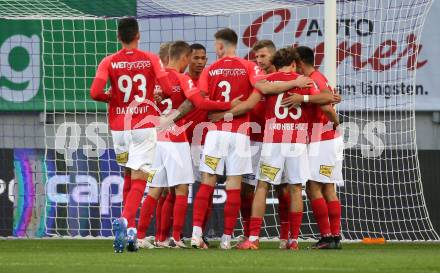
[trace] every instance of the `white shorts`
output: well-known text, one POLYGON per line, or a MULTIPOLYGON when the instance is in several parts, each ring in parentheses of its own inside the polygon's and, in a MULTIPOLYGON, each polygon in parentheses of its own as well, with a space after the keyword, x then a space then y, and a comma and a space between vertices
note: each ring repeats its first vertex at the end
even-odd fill
POLYGON ((243 182, 252 186, 256 186, 258 182, 257 178, 257 174, 259 169, 259 162, 261 154, 261 150, 263 143, 259 141, 251 141, 251 151, 252 155, 251 159, 252 163, 252 168, 253 172, 251 174, 247 174, 243 175, 243 179, 242 180, 243 182))
POLYGON ((339 186, 343 186, 344 184, 342 173, 343 153, 344 145, 342 137, 339 137, 334 139, 317 142, 313 142, 308 145, 310 170, 311 176, 311 180, 322 183, 334 183, 339 186))
POLYGON ((191 149, 191 156, 193 165, 193 169, 194 177, 195 181, 201 181, 201 174, 199 170, 200 164, 201 159, 203 150, 203 146, 201 145, 192 144, 190 147, 191 149))
POLYGON ((138 129, 122 131, 111 131, 116 158, 117 162, 120 166, 124 166, 134 170, 141 170, 145 172, 149 172, 151 171, 154 158, 157 141, 157 134, 155 128, 146 128, 144 129, 138 129))
POLYGON ((249 136, 239 133, 223 131, 209 131, 207 134, 200 164, 200 171, 212 174, 223 175, 226 167, 226 175, 228 176, 248 174, 252 173, 252 168, 250 144, 249 136))
POLYGON ((188 142, 173 142, 159 141, 157 145, 155 160, 154 159, 153 168, 155 173, 151 181, 149 181, 148 186, 155 187, 172 187, 183 184, 192 184, 194 181, 190 151, 190 147, 188 142))
POLYGON ((264 181, 274 185, 279 185, 286 181, 289 184, 305 184, 310 178, 309 166, 307 152, 307 144, 295 143, 264 143, 262 147, 261 156, 259 165, 260 167, 257 178, 262 181, 264 181))

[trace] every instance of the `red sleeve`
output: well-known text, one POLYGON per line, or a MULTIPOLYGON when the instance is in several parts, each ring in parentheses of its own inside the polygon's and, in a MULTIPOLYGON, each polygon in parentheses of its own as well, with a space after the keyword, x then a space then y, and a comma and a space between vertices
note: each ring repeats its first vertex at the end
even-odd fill
POLYGON ((248 62, 247 68, 249 77, 249 80, 253 87, 254 85, 255 87, 255 83, 262 79, 266 76, 262 70, 258 67, 258 65, 252 62, 248 62))
POLYGON ((105 93, 104 89, 106 85, 109 75, 109 68, 112 55, 111 55, 104 58, 99 65, 97 70, 96 75, 92 83, 90 94, 93 100, 107 102, 110 100, 110 95, 105 93))
POLYGON ((205 92, 208 96, 210 95, 208 89, 208 73, 209 67, 203 70, 199 78, 198 83, 198 88, 203 92, 205 92))
POLYGON ((316 77, 312 77, 312 78, 316 85, 316 88, 320 91, 327 89, 332 90, 328 84, 327 84, 326 80, 318 76, 314 76, 316 77))
POLYGON ((187 76, 183 74, 178 74, 179 82, 182 89, 184 93, 187 98, 191 97, 192 95, 196 93, 200 93, 199 89, 196 86, 192 80, 187 76))
POLYGON ((159 57, 156 55, 150 52, 145 52, 150 60, 151 60, 152 66, 153 71, 157 80, 157 82, 161 87, 162 90, 165 95, 170 96, 171 96, 172 92, 172 87, 168 77, 170 75, 169 74, 165 69, 159 57))
POLYGON ((320 93, 322 89, 318 88, 318 87, 315 82, 312 87, 309 88, 309 91, 310 95, 315 95, 320 93))
POLYGON ((157 82, 159 85, 163 93, 167 96, 171 96, 172 94, 172 87, 169 79, 169 75, 172 73, 167 73, 167 74, 165 77, 157 78, 157 82))
POLYGON ((193 82, 188 76, 182 74, 178 74, 180 85, 185 95, 191 102, 196 107, 202 110, 210 111, 221 110, 221 111, 228 110, 232 107, 230 102, 222 102, 212 101, 203 97, 202 96, 199 89, 195 86, 193 82))
POLYGON ((201 110, 208 111, 223 111, 231 109, 231 103, 229 102, 225 102, 213 101, 202 97, 200 93, 194 93, 191 97, 187 97, 195 107, 201 110))

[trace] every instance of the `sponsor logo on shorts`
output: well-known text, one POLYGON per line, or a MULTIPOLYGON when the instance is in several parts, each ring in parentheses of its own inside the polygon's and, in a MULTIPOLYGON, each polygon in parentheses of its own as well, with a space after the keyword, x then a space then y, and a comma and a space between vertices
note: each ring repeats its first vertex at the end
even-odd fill
POLYGON ((205 158, 204 163, 214 171, 216 171, 218 165, 220 161, 220 158, 213 157, 211 156, 205 155, 205 158))
POLYGON ((126 164, 128 160, 128 152, 124 152, 124 153, 117 154, 116 156, 116 160, 118 164, 126 164))
POLYGON ((334 166, 332 166, 320 165, 320 169, 319 172, 320 174, 330 178, 332 175, 332 173, 334 166))
POLYGON ((147 174, 147 183, 152 183, 152 181, 157 171, 155 170, 150 170, 147 174))
POLYGON ((275 179, 277 175, 280 170, 280 168, 276 168, 265 164, 261 164, 260 167, 260 173, 262 177, 264 176, 268 178, 272 181, 275 181, 275 179))

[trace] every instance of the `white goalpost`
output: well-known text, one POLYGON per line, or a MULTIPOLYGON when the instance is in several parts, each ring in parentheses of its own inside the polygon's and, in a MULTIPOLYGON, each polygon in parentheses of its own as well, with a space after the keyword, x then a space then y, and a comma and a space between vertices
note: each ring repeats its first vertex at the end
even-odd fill
MULTIPOLYGON (((238 56, 252 58, 251 47, 257 40, 271 39, 279 49, 288 46, 307 45, 315 50, 315 64, 343 96, 343 101, 337 108, 345 129, 344 174, 345 186, 336 188, 342 204, 342 236, 348 240, 359 240, 365 237, 383 237, 388 240, 430 240, 440 240, 431 223, 425 202, 417 152, 415 124, 415 81, 420 40, 424 22, 433 0, 408 0, 396 1, 362 0, 355 1, 317 0, 186 0, 176 1, 154 0, 136 0, 135 11, 139 22, 141 35, 140 49, 158 52, 161 43, 178 40, 203 44, 207 49, 210 64, 216 59, 213 47, 214 39, 213 35, 219 28, 230 27, 239 35, 238 56)), ((63 236, 73 237, 77 236, 112 237, 111 220, 120 216, 122 196, 122 170, 117 166, 107 123, 106 105, 90 100, 89 89, 97 66, 103 57, 119 50, 116 34, 118 17, 97 15, 92 12, 101 9, 100 5, 91 10, 80 10, 65 1, 0 0, 0 24, 15 26, 0 36, 1 75, 15 84, 26 82, 35 83, 33 88, 14 95, 22 98, 20 104, 0 100, 1 109, 15 112, 10 122, 24 129, 15 131, 13 145, 15 178, 14 182, 13 235, 18 237, 63 236), (29 69, 10 68, 6 60, 14 48, 23 48, 27 51, 18 57, 29 58, 29 69), (32 143, 17 143, 20 138, 32 139, 32 143), (25 94, 35 94, 30 99, 25 94)), ((277 199, 271 191, 261 236, 271 238, 278 237, 277 199)), ((224 186, 220 185, 217 190, 208 235, 215 237, 221 235, 223 205, 225 198, 224 186)), ((305 210, 301 232, 301 239, 320 237, 308 202, 304 196, 305 210)), ((185 231, 189 236, 192 212, 190 203, 185 231)), ((2 97, 14 91, 0 86, 2 97)), ((241 235, 241 219, 237 225, 235 236, 241 235)))

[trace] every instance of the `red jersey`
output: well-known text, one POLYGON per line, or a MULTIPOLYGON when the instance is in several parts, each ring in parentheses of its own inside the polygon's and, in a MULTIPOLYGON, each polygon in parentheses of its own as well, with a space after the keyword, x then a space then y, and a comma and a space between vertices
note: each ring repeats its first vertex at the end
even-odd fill
MULTIPOLYGON (((191 122, 190 126, 188 127, 186 131, 187 137, 189 142, 192 143, 194 130, 197 125, 203 122, 207 122, 208 120, 207 115, 208 115, 207 111, 202 110, 197 108, 195 108, 189 112, 185 117, 185 119, 188 123, 191 122)), ((201 138, 201 143, 197 143, 203 145, 207 130, 208 129, 204 129, 201 138)), ((198 86, 198 84, 199 78, 195 79, 196 78, 191 78, 189 74, 185 73, 188 77, 190 77, 196 86, 198 86)), ((199 137, 201 136, 197 136, 195 137, 199 137)))
MULTIPOLYGON (((314 87, 310 88, 293 88, 283 93, 272 95, 266 95, 266 113, 265 111, 266 124, 264 132, 264 143, 307 143, 308 133, 308 125, 312 109, 309 104, 303 104, 289 110, 288 107, 280 106, 283 99, 294 93, 305 95, 309 95, 317 92, 314 87)), ((299 75, 292 72, 288 73, 284 72, 277 72, 268 76, 266 80, 274 82, 295 80, 299 75)))
POLYGON ((250 122, 255 124, 256 125, 260 128, 260 132, 256 132, 256 127, 254 130, 253 126, 250 133, 250 140, 252 141, 259 142, 263 142, 264 136, 265 123, 266 123, 265 115, 266 107, 265 103, 266 99, 263 95, 261 99, 254 107, 250 113, 250 122))
POLYGON ((266 120, 265 118, 266 106, 266 98, 263 96, 260 101, 256 104, 250 113, 250 122, 256 124, 253 126, 257 126, 261 129, 258 133, 256 128, 251 127, 250 137, 250 141, 263 142, 264 136, 264 132, 266 120))
MULTIPOLYGON (((171 96, 165 98, 157 105, 162 113, 162 114, 166 114, 172 109, 177 109, 187 98, 191 97, 194 93, 199 91, 188 76, 181 74, 174 69, 170 68, 166 68, 166 71, 170 73, 168 77, 172 88, 172 92, 171 96)), ((184 128, 187 122, 186 116, 178 120, 172 127, 168 129, 158 133, 158 141, 184 142, 188 141, 184 128)))
MULTIPOLYGON (((312 106, 314 110, 314 114, 312 117, 310 122, 311 124, 309 128, 310 140, 312 142, 320 141, 329 140, 333 139, 339 136, 339 133, 330 126, 329 121, 326 115, 324 114, 319 105, 314 104, 312 106), (313 130, 313 124, 318 124, 319 128, 315 129, 315 133, 313 130)), ((317 69, 311 73, 309 77, 314 80, 318 88, 318 93, 324 90, 328 89, 334 92, 334 89, 330 86, 329 86, 327 78, 321 73, 317 69)))
MULTIPOLYGON (((231 101, 239 96, 243 96, 240 100, 246 100, 253 90, 253 87, 257 80, 257 76, 261 76, 262 72, 256 64, 238 57, 223 57, 215 62, 203 71, 199 80, 199 89, 203 91, 207 91, 210 99, 216 101, 231 101)), ((249 122, 249 113, 236 117, 231 121, 221 120, 215 123, 217 130, 225 131, 238 132, 248 134, 249 132, 246 127, 244 128, 240 128, 241 125, 249 122)))
MULTIPOLYGON (((152 53, 143 51, 136 49, 123 49, 113 54, 106 57, 100 62, 95 79, 107 82, 110 78, 111 88, 111 92, 108 96, 109 125, 111 130, 119 131, 126 130, 155 127, 159 113, 157 108, 153 102, 153 92, 156 80, 157 79, 168 76, 159 58, 152 53)), ((92 97, 96 97, 96 91, 92 89, 92 97)))

